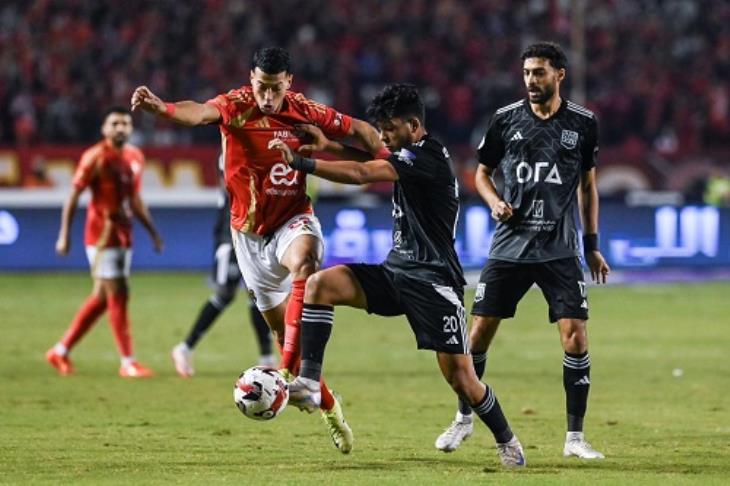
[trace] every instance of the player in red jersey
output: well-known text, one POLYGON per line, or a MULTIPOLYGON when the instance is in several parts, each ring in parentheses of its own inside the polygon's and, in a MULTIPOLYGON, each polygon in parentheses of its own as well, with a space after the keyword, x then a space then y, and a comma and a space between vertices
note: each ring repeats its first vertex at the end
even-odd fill
POLYGON ((73 189, 63 208, 60 231, 56 245, 57 254, 67 255, 70 247, 70 228, 80 195, 87 187, 91 189, 92 198, 88 208, 85 230, 85 244, 94 284, 92 293, 82 305, 62 339, 46 353, 46 359, 62 375, 73 374, 74 368, 68 354, 73 347, 86 333, 103 313, 108 309, 110 323, 121 357, 121 365, 119 373, 122 377, 138 378, 151 376, 153 372, 134 359, 127 312, 128 298, 128 279, 131 263, 132 229, 132 216, 136 216, 151 235, 156 252, 162 251, 163 243, 139 194, 144 157, 139 149, 127 143, 133 129, 131 114, 127 108, 115 107, 106 112, 101 130, 104 139, 85 151, 78 165, 73 181, 73 189))
MULTIPOLYGON (((283 348, 281 368, 296 375, 299 361, 299 324, 301 319, 305 280, 320 267, 323 247, 321 229, 305 191, 306 174, 291 169, 279 153, 268 149, 271 139, 281 139, 294 150, 307 155, 315 146, 305 145, 295 129, 300 124, 313 124, 335 139, 354 135, 371 153, 379 153, 383 148, 377 133, 369 124, 340 113, 290 90, 292 79, 289 53, 282 48, 270 47, 258 51, 254 54, 250 76, 251 85, 232 90, 203 103, 188 101, 165 103, 145 86, 138 87, 132 97, 132 110, 139 108, 177 123, 192 126, 217 123, 220 127, 225 165, 225 182, 231 197, 231 227, 237 259, 247 287, 283 348)), ((342 415, 341 406, 322 382, 322 412, 335 444, 342 453, 350 452, 352 445, 352 433, 342 415)))

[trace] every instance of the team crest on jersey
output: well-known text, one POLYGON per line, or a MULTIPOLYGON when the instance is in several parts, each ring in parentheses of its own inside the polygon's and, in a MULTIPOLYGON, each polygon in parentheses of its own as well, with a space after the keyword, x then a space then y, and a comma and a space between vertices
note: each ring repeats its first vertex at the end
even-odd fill
POLYGON ((476 292, 474 302, 476 303, 481 301, 484 299, 486 284, 484 283, 480 283, 477 285, 476 292))
POLYGON ((404 148, 402 148, 398 153, 398 160, 410 166, 413 166, 413 161, 416 157, 416 155, 408 150, 404 148))
POLYGON ((574 131, 570 130, 563 130, 561 137, 561 145, 567 149, 573 149, 576 147, 578 139, 578 133, 574 131))

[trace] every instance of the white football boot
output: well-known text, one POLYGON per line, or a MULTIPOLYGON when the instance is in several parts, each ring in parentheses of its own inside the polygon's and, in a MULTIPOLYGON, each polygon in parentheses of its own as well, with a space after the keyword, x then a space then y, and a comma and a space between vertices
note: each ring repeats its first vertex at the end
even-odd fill
POLYGON ((603 459, 606 457, 602 453, 594 449, 585 439, 583 433, 571 432, 566 433, 566 439, 563 453, 564 457, 575 456, 582 459, 603 459))
POLYGON ((184 378, 188 378, 194 376, 193 357, 193 351, 184 343, 180 343, 173 348, 171 354, 177 373, 184 378))
POLYGON ((435 441, 435 447, 444 452, 451 452, 457 449, 461 443, 472 435, 473 431, 473 419, 471 414, 466 416, 457 411, 455 419, 450 425, 435 441))

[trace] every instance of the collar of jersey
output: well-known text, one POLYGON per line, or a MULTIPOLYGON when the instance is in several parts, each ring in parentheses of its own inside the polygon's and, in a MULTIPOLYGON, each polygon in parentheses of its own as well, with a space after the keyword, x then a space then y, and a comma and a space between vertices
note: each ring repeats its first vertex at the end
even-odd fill
POLYGON ((529 98, 525 98, 524 108, 529 114, 531 116, 536 120, 540 122, 548 122, 552 120, 558 116, 561 112, 565 110, 567 105, 567 100, 561 97, 561 103, 557 111, 549 117, 544 119, 536 115, 532 109, 530 105, 529 98))

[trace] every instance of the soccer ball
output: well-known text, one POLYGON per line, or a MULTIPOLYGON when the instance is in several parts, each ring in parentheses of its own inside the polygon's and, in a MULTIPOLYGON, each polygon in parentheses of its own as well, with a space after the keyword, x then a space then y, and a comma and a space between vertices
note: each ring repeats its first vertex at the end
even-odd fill
POLYGON ((274 418, 284 410, 289 398, 288 386, 283 376, 275 369, 263 366, 255 366, 243 372, 235 383, 233 392, 235 404, 244 415, 255 420, 270 420, 274 418))

